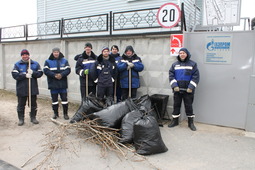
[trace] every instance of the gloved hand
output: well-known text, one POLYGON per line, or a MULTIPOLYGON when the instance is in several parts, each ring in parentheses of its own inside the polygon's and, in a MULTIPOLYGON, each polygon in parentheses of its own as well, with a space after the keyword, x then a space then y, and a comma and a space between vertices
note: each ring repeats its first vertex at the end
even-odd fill
POLYGON ((33 70, 32 69, 28 69, 27 72, 28 73, 32 75, 33 74, 33 70))
POLYGON ((59 80, 63 77, 62 76, 60 73, 56 73, 58 74, 55 74, 55 78, 59 80))
POLYGON ((192 93, 192 89, 188 88, 187 91, 187 93, 192 93))
POLYGON ((176 87, 174 87, 174 92, 179 92, 180 90, 178 86, 176 87))
POLYGON ((89 73, 89 69, 85 69, 84 72, 85 75, 88 75, 89 73))
POLYGON ((26 78, 32 78, 32 75, 28 73, 26 73, 26 78))
POLYGON ((127 63, 130 68, 133 68, 134 66, 135 65, 131 62, 129 62, 127 63))

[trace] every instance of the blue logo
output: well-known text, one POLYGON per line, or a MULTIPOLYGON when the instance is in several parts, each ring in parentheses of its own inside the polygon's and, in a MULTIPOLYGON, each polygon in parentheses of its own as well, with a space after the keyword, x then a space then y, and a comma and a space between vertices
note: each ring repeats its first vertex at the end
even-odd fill
POLYGON ((224 50, 230 50, 230 44, 232 43, 228 42, 214 42, 213 38, 210 43, 209 41, 208 45, 207 43, 207 48, 209 51, 224 50))

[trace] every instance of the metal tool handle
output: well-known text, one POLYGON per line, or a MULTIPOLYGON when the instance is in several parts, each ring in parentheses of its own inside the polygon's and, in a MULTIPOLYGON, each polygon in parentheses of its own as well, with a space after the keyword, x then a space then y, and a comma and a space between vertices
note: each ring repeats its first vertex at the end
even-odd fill
MULTIPOLYGON (((31 107, 32 109, 31 104, 31 95, 32 97, 31 90, 31 81, 32 77, 28 79, 28 90, 29 104, 30 112, 32 111, 31 107)), ((28 64, 28 68, 30 71, 31 67, 31 59, 29 59, 28 64)))
POLYGON ((85 84, 86 90, 86 97, 88 97, 88 74, 86 74, 86 86, 85 84))
POLYGON ((132 90, 131 83, 131 76, 132 72, 130 71, 132 71, 130 67, 129 72, 129 92, 128 97, 131 98, 131 88, 132 90))

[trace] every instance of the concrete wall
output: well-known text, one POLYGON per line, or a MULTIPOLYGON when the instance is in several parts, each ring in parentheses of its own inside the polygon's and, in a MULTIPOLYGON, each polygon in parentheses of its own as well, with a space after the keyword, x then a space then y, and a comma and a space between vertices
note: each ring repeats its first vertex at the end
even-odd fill
MULTIPOLYGON (((52 48, 56 47, 60 47, 62 52, 68 60, 71 67, 71 73, 68 77, 69 89, 69 100, 76 101, 80 101, 79 78, 75 73, 75 67, 76 61, 74 60, 74 56, 83 52, 85 42, 91 42, 93 46, 93 50, 95 54, 99 55, 103 46, 110 46, 114 44, 119 45, 121 55, 127 45, 132 45, 136 53, 142 60, 145 67, 144 71, 140 73, 141 86, 138 91, 138 95, 140 96, 144 94, 163 94, 170 95, 168 105, 168 113, 172 113, 172 93, 169 84, 168 75, 168 71, 171 65, 175 61, 175 57, 170 57, 170 36, 160 36, 142 36, 128 37, 100 38, 67 39, 65 40, 48 40, 24 42, 19 42, 1 43, 0 46, 0 89, 15 90, 15 81, 12 77, 11 73, 14 63, 20 59, 20 51, 25 48, 29 50, 31 58, 39 62, 42 68, 45 61, 50 55, 52 48)), ((47 87, 47 79, 45 75, 39 79, 38 78, 40 94, 49 97, 51 96, 47 87)))

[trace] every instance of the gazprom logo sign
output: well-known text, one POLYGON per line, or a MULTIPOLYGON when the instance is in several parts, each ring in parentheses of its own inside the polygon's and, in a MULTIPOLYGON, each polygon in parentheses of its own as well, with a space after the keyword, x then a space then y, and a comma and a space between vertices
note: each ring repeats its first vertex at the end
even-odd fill
POLYGON ((231 42, 215 42, 213 38, 211 41, 212 42, 207 43, 207 49, 208 51, 223 50, 230 50, 230 48, 231 42))
POLYGON ((209 35, 211 36, 206 36, 205 51, 205 57, 204 62, 210 64, 231 64, 232 60, 232 35, 209 35))

